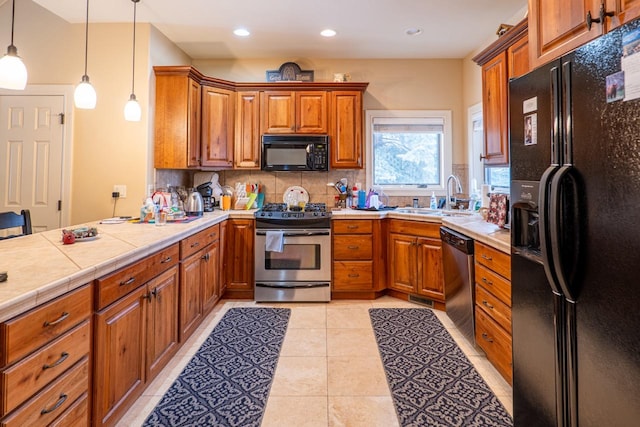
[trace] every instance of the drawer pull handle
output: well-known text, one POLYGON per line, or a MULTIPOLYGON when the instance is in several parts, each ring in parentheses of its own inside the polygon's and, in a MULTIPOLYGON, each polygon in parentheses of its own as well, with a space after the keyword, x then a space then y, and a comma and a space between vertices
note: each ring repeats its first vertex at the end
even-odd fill
POLYGON ((490 256, 488 256, 484 254, 482 254, 481 257, 486 260, 488 261, 492 261, 492 257, 490 256))
POLYGON ((131 284, 135 282, 135 275, 134 277, 130 277, 128 280, 120 282, 120 286, 126 286, 131 284))
POLYGON ((351 245, 347 247, 349 248, 348 249, 352 250, 356 250, 359 249, 359 246, 351 245))
POLYGON ((51 364, 45 364, 42 369, 44 370, 56 367, 57 366, 64 362, 69 356, 69 353, 65 352, 61 352, 61 357, 55 362, 51 364))
POLYGON ((355 278, 359 277, 359 274, 358 273, 352 273, 347 276, 351 278, 355 278))
POLYGON ((41 415, 44 415, 52 412, 59 408, 66 400, 67 399, 67 395, 65 394, 61 394, 58 400, 53 407, 52 407, 48 409, 46 408, 41 410, 41 415))
POLYGON ((170 256, 161 261, 161 264, 164 264, 172 261, 172 257, 170 256))
POLYGON ((493 282, 489 280, 485 277, 482 277, 482 282, 488 285, 492 286, 493 284, 493 282))
POLYGON ((483 300, 482 303, 487 307, 492 310, 494 309, 494 306, 490 304, 485 300, 483 300))
POLYGON ((354 230, 359 228, 359 226, 355 225, 349 225, 348 224, 347 229, 354 230))
POLYGON ((195 243, 191 244, 191 248, 193 248, 199 246, 199 242, 193 242, 195 243))
POLYGON ((493 338, 489 337, 488 334, 484 333, 482 333, 482 338, 486 341, 490 343, 493 343, 493 338))
POLYGON ((61 316, 57 319, 53 321, 45 321, 44 323, 44 327, 54 326, 60 323, 69 317, 69 313, 67 312, 63 312, 61 316))

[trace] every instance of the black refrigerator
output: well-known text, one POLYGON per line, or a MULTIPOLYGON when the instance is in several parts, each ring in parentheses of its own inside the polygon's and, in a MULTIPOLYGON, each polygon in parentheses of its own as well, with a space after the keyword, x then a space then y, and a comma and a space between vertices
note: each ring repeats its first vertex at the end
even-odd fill
POLYGON ((640 21, 634 21, 607 34, 553 62, 510 82, 509 95, 512 225, 513 408, 515 426, 623 427, 640 425, 640 92, 640 21))

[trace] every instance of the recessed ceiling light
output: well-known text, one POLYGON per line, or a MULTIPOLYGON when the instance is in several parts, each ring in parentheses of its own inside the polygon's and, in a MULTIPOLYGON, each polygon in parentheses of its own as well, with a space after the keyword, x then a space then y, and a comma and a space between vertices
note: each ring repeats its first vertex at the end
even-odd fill
POLYGON ((336 31, 331 29, 326 29, 322 31, 321 32, 320 34, 325 37, 333 37, 336 35, 336 31))
POLYGON ((419 35, 422 34, 422 29, 418 28, 409 28, 405 30, 405 34, 411 36, 419 35))
POLYGON ((250 33, 247 29, 243 28, 238 28, 233 31, 234 34, 238 36, 245 37, 250 35, 250 33))

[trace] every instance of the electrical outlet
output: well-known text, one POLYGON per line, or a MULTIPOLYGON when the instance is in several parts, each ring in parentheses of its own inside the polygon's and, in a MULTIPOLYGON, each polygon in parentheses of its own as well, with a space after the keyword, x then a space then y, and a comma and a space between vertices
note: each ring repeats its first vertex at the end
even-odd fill
POLYGON ((113 188, 113 192, 118 192, 119 194, 119 198, 126 198, 126 193, 127 189, 126 185, 114 185, 113 188))

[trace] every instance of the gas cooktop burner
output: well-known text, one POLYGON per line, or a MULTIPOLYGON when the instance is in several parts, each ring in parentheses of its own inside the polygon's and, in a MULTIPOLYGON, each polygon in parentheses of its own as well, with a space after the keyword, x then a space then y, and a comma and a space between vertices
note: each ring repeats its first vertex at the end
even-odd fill
POLYGON ((298 206, 293 206, 289 207, 284 203, 268 203, 262 207, 261 211, 268 212, 307 212, 325 212, 327 211, 325 203, 307 203, 303 209, 298 206))
POLYGON ((326 203, 307 203, 304 208, 298 207, 289 207, 284 203, 269 203, 264 205, 261 209, 255 212, 256 219, 265 220, 267 221, 272 220, 295 221, 302 222, 305 220, 329 219, 331 217, 331 213, 327 212, 326 203))

